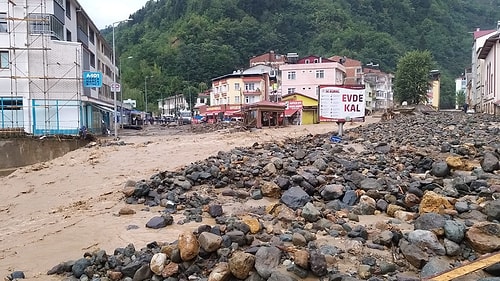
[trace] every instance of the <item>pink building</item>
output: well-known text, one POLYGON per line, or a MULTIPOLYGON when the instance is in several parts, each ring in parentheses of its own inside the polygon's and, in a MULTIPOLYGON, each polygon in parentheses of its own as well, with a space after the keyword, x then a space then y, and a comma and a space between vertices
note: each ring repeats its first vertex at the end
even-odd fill
POLYGON ((308 97, 318 99, 317 88, 320 85, 342 85, 346 76, 346 70, 345 66, 338 62, 329 59, 311 55, 306 57, 294 60, 288 55, 288 64, 280 65, 279 68, 281 72, 281 91, 282 95, 298 93, 308 97))

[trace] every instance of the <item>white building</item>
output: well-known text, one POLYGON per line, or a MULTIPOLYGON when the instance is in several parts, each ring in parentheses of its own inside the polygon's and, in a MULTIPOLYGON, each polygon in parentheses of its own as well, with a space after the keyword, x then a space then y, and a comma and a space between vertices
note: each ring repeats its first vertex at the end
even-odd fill
POLYGON ((36 135, 59 134, 77 134, 80 127, 85 126, 91 131, 100 131, 102 119, 109 126, 113 126, 114 98, 110 86, 113 81, 113 74, 117 72, 117 68, 113 66, 112 48, 103 38, 77 0, 0 0, 0 129, 17 128, 36 135), (102 72, 102 87, 97 88, 84 87, 83 72, 102 72))

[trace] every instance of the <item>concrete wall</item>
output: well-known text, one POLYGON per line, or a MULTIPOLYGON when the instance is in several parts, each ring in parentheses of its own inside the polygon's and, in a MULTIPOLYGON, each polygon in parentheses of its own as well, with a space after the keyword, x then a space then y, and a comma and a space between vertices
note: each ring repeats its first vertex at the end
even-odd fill
POLYGON ((89 142, 78 139, 69 139, 47 138, 40 140, 41 139, 25 138, 11 138, 9 139, 0 139, 0 176, 5 175, 20 167, 46 161, 54 159, 83 146, 89 142))

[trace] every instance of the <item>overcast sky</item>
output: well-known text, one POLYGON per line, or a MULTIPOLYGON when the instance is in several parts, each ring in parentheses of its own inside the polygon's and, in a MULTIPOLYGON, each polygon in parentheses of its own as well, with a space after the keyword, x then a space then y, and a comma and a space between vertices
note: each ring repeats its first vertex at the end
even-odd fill
POLYGON ((127 19, 128 17, 136 11, 142 8, 148 0, 80 0, 78 1, 88 15, 97 27, 97 28, 102 29, 110 25, 115 22, 127 19))

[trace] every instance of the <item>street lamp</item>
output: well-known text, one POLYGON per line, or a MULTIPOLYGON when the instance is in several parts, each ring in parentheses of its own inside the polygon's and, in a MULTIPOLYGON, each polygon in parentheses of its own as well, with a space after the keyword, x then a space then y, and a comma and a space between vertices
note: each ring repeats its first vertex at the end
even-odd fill
POLYGON ((118 130, 117 125, 118 121, 117 102, 117 96, 116 89, 117 91, 116 76, 116 71, 115 44, 115 25, 124 22, 132 20, 129 17, 128 19, 115 22, 112 23, 112 45, 113 67, 113 85, 112 85, 114 104, 114 136, 116 140, 118 137, 118 130))
POLYGON ((147 120, 148 109, 148 105, 147 88, 147 80, 148 78, 152 78, 154 76, 145 76, 144 83, 144 92, 145 106, 146 120, 147 120))

